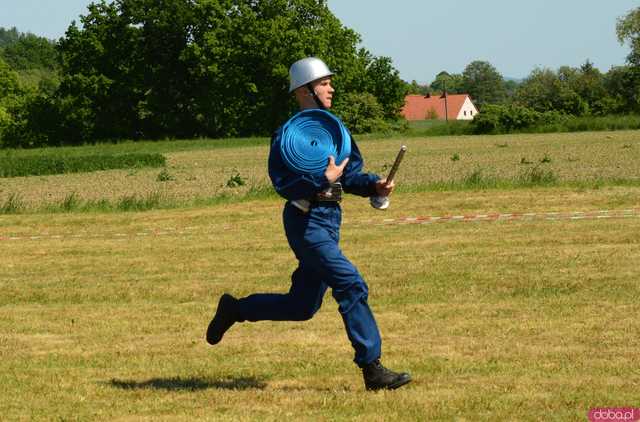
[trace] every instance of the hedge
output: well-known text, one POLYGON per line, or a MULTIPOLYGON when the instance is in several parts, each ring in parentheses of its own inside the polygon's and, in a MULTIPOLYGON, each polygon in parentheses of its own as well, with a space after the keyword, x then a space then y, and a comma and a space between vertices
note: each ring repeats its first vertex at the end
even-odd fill
POLYGON ((89 172, 106 170, 148 167, 162 167, 166 165, 166 158, 160 154, 131 153, 118 155, 98 155, 62 157, 58 156, 37 156, 17 157, 5 156, 0 159, 0 178, 42 175, 89 172))

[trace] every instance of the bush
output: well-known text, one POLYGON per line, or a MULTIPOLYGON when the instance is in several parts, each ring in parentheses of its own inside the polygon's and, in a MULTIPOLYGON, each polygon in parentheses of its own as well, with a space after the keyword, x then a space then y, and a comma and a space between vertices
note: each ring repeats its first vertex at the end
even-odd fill
POLYGON ((474 119, 472 123, 473 133, 478 134, 487 134, 508 133, 522 131, 540 125, 551 125, 564 122, 566 119, 564 115, 556 111, 540 112, 522 106, 514 105, 486 105, 478 115, 474 119))
POLYGON ((483 110, 481 113, 477 114, 471 124, 472 126, 472 130, 474 134, 489 134, 498 133, 501 125, 500 122, 500 113, 497 111, 493 112, 491 111, 494 106, 488 105, 483 108, 483 110))
POLYGON ((454 136, 473 135, 471 121, 459 120, 452 120, 448 122, 441 120, 423 120, 421 121, 415 121, 407 122, 408 129, 404 132, 406 136, 419 137, 444 136, 454 136))
POLYGON ((163 167, 167 161, 162 154, 153 154, 133 153, 120 155, 100 155, 65 157, 47 156, 17 157, 5 156, 0 163, 0 177, 19 177, 28 176, 86 172, 115 169, 147 167, 163 167))
POLYGON ((640 116, 634 115, 628 115, 626 116, 612 116, 590 117, 577 117, 568 119, 565 125, 568 131, 593 131, 626 130, 635 130, 640 129, 640 116))
POLYGON ((567 116, 559 123, 542 123, 534 128, 531 128, 530 132, 546 133, 557 132, 604 131, 627 130, 636 130, 640 129, 640 116, 631 115, 623 116, 618 116, 611 115, 607 116, 583 116, 579 117, 573 116, 567 116))
POLYGON ((157 175, 156 180, 160 182, 173 181, 175 181, 175 177, 165 168, 157 175))

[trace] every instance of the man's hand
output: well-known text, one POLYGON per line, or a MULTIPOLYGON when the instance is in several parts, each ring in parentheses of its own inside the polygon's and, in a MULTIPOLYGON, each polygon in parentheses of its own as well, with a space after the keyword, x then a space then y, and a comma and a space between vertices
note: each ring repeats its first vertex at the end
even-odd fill
POLYGON ((329 157, 329 162, 324 174, 327 179, 331 184, 339 180, 342 175, 345 168, 350 158, 345 158, 342 163, 336 166, 335 158, 332 156, 329 157))
POLYGON ((375 187, 377 195, 377 196, 382 197, 388 197, 392 192, 395 186, 395 184, 393 180, 391 182, 387 183, 386 179, 381 179, 376 182, 375 187))

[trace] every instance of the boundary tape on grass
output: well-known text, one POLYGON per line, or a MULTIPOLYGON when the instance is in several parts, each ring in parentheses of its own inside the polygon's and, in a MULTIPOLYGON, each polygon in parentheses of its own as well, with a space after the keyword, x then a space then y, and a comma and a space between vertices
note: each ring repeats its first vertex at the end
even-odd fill
MULTIPOLYGON (((467 214, 461 215, 449 214, 441 216, 421 216, 380 219, 372 219, 364 221, 345 221, 344 225, 396 225, 477 222, 544 221, 569 220, 592 220, 636 218, 640 217, 640 208, 636 209, 560 212, 495 213, 479 214, 467 214)), ((131 233, 110 232, 104 233, 94 233, 87 231, 79 233, 66 233, 58 234, 42 233, 26 235, 14 235, 0 233, 0 242, 21 241, 56 240, 91 239, 112 239, 124 241, 134 238, 201 235, 213 235, 220 231, 220 227, 212 227, 209 231, 200 227, 186 227, 178 229, 166 227, 131 233)))
POLYGON ((435 223, 458 222, 503 221, 532 220, 589 220, 640 217, 640 209, 625 209, 623 210, 601 210, 597 211, 549 212, 505 213, 471 214, 456 215, 450 214, 439 216, 428 216, 406 217, 382 220, 382 224, 430 224, 435 223))

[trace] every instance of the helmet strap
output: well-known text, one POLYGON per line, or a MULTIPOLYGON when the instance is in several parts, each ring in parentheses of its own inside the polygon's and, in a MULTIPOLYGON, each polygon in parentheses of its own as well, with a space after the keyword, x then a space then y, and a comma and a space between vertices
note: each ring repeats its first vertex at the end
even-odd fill
POLYGON ((307 83, 306 86, 307 89, 315 101, 317 105, 320 109, 325 110, 326 108, 322 102, 320 100, 315 92, 311 83, 307 83))

